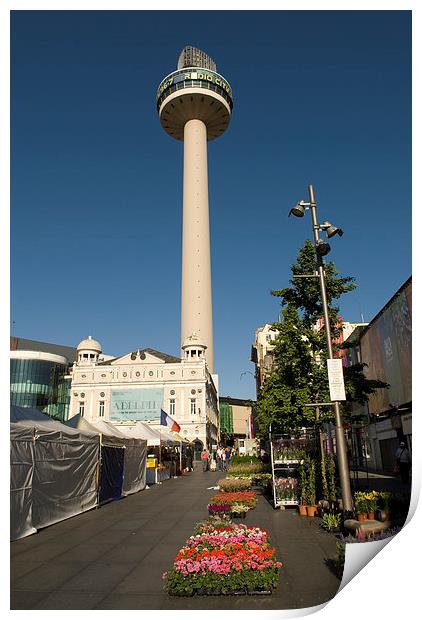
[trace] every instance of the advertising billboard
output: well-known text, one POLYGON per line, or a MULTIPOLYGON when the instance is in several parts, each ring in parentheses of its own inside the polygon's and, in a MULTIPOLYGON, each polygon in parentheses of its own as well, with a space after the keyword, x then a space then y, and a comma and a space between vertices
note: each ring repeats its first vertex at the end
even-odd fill
POLYGON ((369 397, 370 413, 381 413, 391 408, 391 405, 398 405, 410 402, 412 398, 412 334, 411 285, 410 281, 372 323, 362 337, 360 343, 362 362, 369 364, 364 373, 371 379, 380 379, 390 384, 390 389, 380 389, 374 394, 369 397))
POLYGON ((137 389, 115 390, 111 390, 110 421, 147 421, 160 420, 160 415, 163 404, 163 388, 157 388, 155 389, 137 389))

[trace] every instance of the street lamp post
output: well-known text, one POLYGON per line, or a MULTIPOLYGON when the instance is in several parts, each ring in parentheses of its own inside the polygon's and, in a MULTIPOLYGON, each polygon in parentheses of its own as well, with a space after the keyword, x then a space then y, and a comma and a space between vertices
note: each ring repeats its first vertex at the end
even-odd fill
MULTIPOLYGON (((319 232, 321 228, 326 230, 329 237, 337 233, 341 236, 344 233, 339 229, 337 229, 327 222, 321 227, 317 220, 317 215, 316 204, 314 196, 313 186, 309 185, 308 189, 309 193, 309 205, 302 201, 294 208, 290 212, 301 218, 304 214, 305 207, 309 207, 311 214, 317 261, 317 269, 320 286, 321 298, 322 302, 327 349, 329 359, 333 359, 333 352, 325 280, 323 255, 329 252, 330 248, 320 237, 319 232)), ((346 444, 339 401, 334 401, 333 403, 335 418, 335 424, 337 455, 343 506, 343 511, 351 513, 353 510, 353 503, 351 491, 349 469, 346 444)))

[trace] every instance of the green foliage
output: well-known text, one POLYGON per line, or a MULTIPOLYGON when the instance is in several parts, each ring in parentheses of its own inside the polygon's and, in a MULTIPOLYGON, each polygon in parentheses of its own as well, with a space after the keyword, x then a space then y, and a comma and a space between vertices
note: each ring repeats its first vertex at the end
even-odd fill
POLYGON ((231 464, 253 463, 262 464, 262 462, 260 458, 256 456, 252 455, 236 455, 231 457, 231 464))
POLYGON ((331 454, 326 454, 326 465, 327 479, 328 495, 327 499, 331 501, 336 501, 336 490, 335 469, 335 465, 334 460, 331 454))
POLYGON ((299 503, 302 505, 306 505, 307 495, 307 476, 306 467, 303 463, 299 468, 299 503))
POLYGON ((311 460, 308 464, 307 471, 307 505, 312 506, 316 505, 316 472, 315 461, 311 460))
MULTIPOLYGON (((319 278, 291 278, 289 288, 272 291, 271 294, 280 298, 282 309, 282 321, 273 325, 273 329, 278 332, 273 349, 274 364, 272 373, 268 376, 259 394, 256 406, 258 434, 263 437, 268 436, 270 424, 272 433, 281 433, 315 425, 315 408, 305 406, 310 403, 330 401, 327 367, 325 361, 328 356, 325 329, 316 330, 315 325, 323 316, 319 278)), ((342 295, 355 289, 356 285, 352 277, 340 277, 332 261, 325 261, 324 268, 329 318, 332 340, 335 341, 341 335, 341 324, 337 302, 342 295)), ((344 369, 347 401, 365 403, 375 390, 389 385, 377 380, 367 380, 364 374, 364 363, 344 369)), ((307 240, 299 251, 296 263, 291 268, 293 276, 315 274, 318 266, 313 242, 307 240)), ((320 410, 319 423, 333 421, 333 408, 325 407, 320 410)), ((339 347, 333 343, 334 355, 339 347)), ((342 408, 347 415, 347 406, 342 408)))
POLYGON ((242 591, 246 593, 260 590, 267 591, 271 591, 277 586, 278 578, 278 569, 275 567, 259 571, 251 569, 239 571, 231 571, 226 575, 220 575, 212 572, 202 573, 193 573, 188 576, 184 576, 179 572, 172 569, 165 576, 166 581, 165 588, 170 595, 190 595, 194 593, 215 594, 228 594, 242 591))
POLYGON ((299 468, 299 493, 298 491, 299 503, 302 505, 312 506, 316 505, 316 467, 314 459, 307 459, 299 468))
POLYGON ((326 456, 324 453, 324 457, 319 462, 321 489, 321 495, 323 499, 328 499, 329 495, 328 489, 327 472, 326 456))
POLYGON ((251 482, 250 480, 230 478, 218 480, 218 484, 220 491, 225 492, 248 491, 251 489, 251 482))
POLYGON ((261 473, 265 471, 266 467, 262 462, 254 463, 247 463, 243 463, 231 464, 228 471, 229 474, 248 474, 261 473))
POLYGON ((345 550, 346 546, 344 542, 337 542, 336 545, 336 556, 335 565, 337 574, 340 579, 342 578, 344 568, 345 558, 345 550))
POLYGON ((328 531, 332 531, 337 529, 340 527, 341 521, 341 515, 339 514, 329 513, 325 513, 322 518, 321 526, 328 531))

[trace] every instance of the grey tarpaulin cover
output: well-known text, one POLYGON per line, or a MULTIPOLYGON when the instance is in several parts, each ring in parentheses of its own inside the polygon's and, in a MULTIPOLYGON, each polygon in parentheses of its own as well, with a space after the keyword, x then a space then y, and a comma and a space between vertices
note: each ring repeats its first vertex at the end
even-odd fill
POLYGON ((112 424, 101 420, 89 423, 78 415, 69 419, 65 424, 77 428, 84 429, 101 434, 101 445, 111 447, 124 447, 124 474, 122 491, 125 496, 139 491, 145 489, 146 485, 146 470, 147 444, 145 440, 139 438, 129 437, 124 433, 120 431, 112 424))
POLYGON ((11 406, 10 425, 11 455, 11 502, 10 507, 11 541, 32 534, 37 530, 95 507, 97 503, 97 472, 100 444, 98 434, 70 428, 65 425, 53 420, 36 409, 11 406))

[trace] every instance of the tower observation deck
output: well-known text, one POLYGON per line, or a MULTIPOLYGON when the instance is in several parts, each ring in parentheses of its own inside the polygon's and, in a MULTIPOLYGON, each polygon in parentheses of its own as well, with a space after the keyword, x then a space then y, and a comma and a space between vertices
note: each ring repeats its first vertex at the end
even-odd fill
POLYGON ((202 340, 205 346, 207 365, 212 374, 214 363, 212 319, 211 274, 208 193, 207 142, 221 136, 228 127, 233 106, 232 90, 228 82, 217 71, 216 63, 200 49, 189 46, 183 49, 179 57, 177 70, 171 73, 162 80, 157 90, 156 103, 161 125, 168 134, 184 143, 183 204, 182 277, 181 344, 194 334, 202 340))

